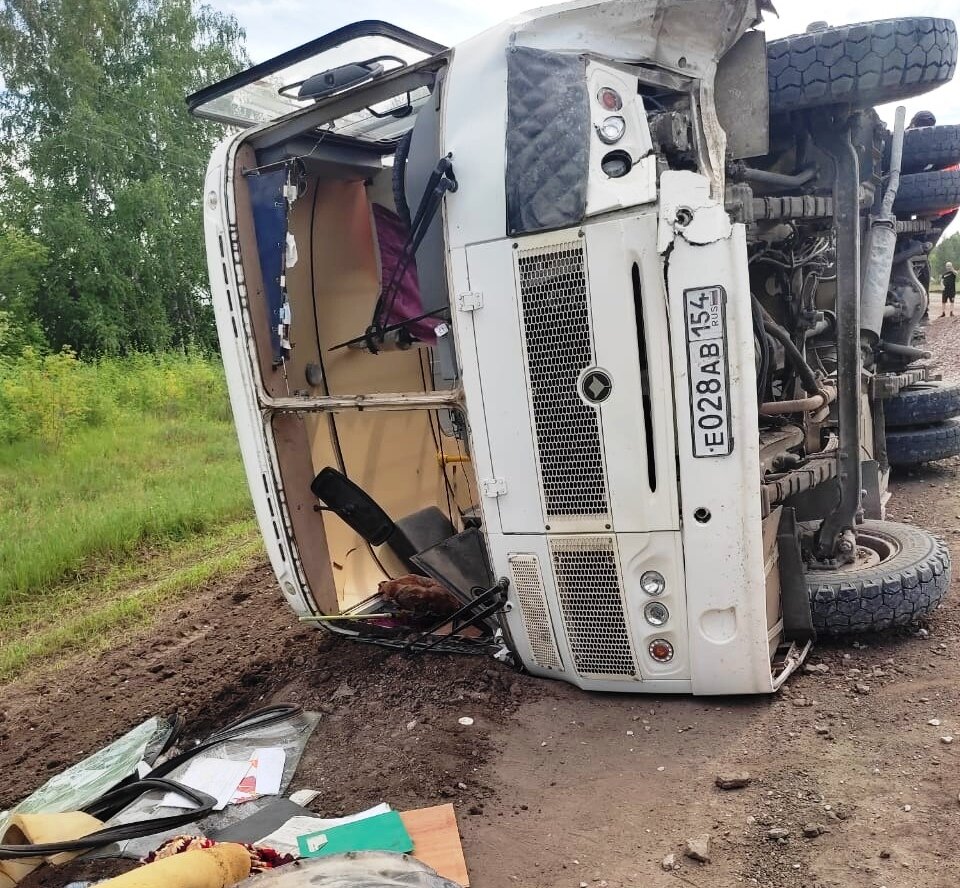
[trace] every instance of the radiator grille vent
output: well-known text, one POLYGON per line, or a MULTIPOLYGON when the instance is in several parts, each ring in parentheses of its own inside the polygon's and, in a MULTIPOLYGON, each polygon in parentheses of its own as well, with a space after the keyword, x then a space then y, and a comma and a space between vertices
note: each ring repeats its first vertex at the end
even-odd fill
POLYGON ((563 667, 556 644, 551 622, 549 617, 539 562, 535 555, 517 555, 510 558, 513 586, 518 598, 523 621, 535 660, 540 667, 562 671, 563 667))
POLYGON ((597 411, 578 397, 579 374, 594 363, 592 348, 584 248, 577 242, 520 252, 517 259, 523 314, 529 380, 539 455, 541 479, 547 517, 607 516, 608 506, 597 411))
POLYGON ((602 537, 557 537, 550 541, 555 577, 568 640, 577 672, 582 675, 604 677, 635 677, 637 672, 624 613, 617 566, 617 557, 612 538, 602 537))

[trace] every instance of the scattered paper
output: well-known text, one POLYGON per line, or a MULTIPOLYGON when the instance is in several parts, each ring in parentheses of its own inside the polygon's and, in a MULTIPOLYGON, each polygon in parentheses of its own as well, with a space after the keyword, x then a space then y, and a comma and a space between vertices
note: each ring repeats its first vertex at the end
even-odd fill
POLYGON ((329 842, 326 835, 322 833, 306 837, 305 842, 307 850, 311 854, 316 852, 329 842))
MULTIPOLYGON (((215 810, 222 810, 232 799, 241 781, 250 769, 250 761, 233 761, 224 759, 205 757, 197 757, 191 761, 185 773, 176 781, 189 787, 213 796, 216 800, 215 810)), ((187 808, 194 807, 194 803, 174 792, 165 794, 161 805, 168 807, 187 808)))
POLYGON ((289 797, 290 801, 301 806, 305 807, 320 795, 320 791, 309 789, 304 789, 293 792, 289 797))
POLYGON ((298 838, 310 834, 322 834, 324 830, 390 812, 389 804, 383 803, 365 811, 340 818, 326 819, 308 816, 297 816, 292 818, 272 833, 254 843, 258 846, 271 848, 279 852, 299 857, 300 853, 298 838))
POLYGON ((316 819, 311 826, 315 830, 329 829, 387 813, 392 810, 388 803, 382 803, 364 811, 338 818, 316 819))
POLYGON ((259 796, 279 794, 281 785, 285 758, 285 750, 278 747, 257 748, 249 764, 249 770, 240 782, 231 800, 232 805, 249 801, 259 796))
POLYGON ((278 829, 253 843, 257 846, 273 849, 277 852, 299 857, 298 837, 316 831, 319 823, 319 818, 307 816, 296 816, 289 820, 278 829))

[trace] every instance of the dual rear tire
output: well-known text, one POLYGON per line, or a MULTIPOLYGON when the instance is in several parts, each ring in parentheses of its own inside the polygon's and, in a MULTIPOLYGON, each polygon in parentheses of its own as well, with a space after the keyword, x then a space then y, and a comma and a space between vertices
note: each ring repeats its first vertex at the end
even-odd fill
MULTIPOLYGON (((960 163, 960 125, 938 125, 905 130, 901 168, 902 174, 914 174, 947 169, 960 163)), ((889 145, 887 151, 889 163, 889 145)))
POLYGON ((917 96, 949 81, 956 70, 958 54, 956 25, 949 19, 925 17, 905 17, 816 30, 770 42, 767 47, 770 108, 773 114, 836 104, 845 104, 865 107, 917 96))
POLYGON ((895 397, 884 402, 887 454, 888 460, 892 466, 908 467, 960 455, 960 385, 940 382, 926 382, 904 389, 895 397))

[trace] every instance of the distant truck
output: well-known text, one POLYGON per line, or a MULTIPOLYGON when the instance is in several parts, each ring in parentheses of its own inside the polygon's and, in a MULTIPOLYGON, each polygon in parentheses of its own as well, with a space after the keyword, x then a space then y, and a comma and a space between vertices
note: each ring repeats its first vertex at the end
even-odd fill
POLYGON ((913 339, 929 299, 915 272, 960 201, 956 127, 888 131, 871 106, 920 94, 950 81, 957 63, 954 22, 921 16, 832 28, 817 24, 804 34, 767 43, 755 26, 767 4, 758 0, 578 0, 520 15, 452 49, 383 22, 360 21, 190 96, 192 113, 236 127, 210 159, 204 202, 210 281, 235 421, 258 519, 282 592, 297 615, 344 636, 401 650, 490 651, 531 671, 591 690, 728 694, 774 692, 802 662, 817 634, 842 635, 906 626, 934 612, 950 583, 947 546, 923 529, 886 521, 889 417, 900 417, 900 455, 939 428, 957 453, 958 392, 935 381, 913 339))

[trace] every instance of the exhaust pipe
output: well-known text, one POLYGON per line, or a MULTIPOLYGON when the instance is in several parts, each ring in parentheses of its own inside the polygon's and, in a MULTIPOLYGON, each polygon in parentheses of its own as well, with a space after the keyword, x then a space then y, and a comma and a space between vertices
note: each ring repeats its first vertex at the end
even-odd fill
POLYGON ((892 210, 899 186, 905 123, 905 106, 897 106, 892 146, 889 181, 883 197, 880 213, 873 219, 867 238, 861 290, 861 343, 871 353, 879 343, 897 240, 896 218, 892 210))

